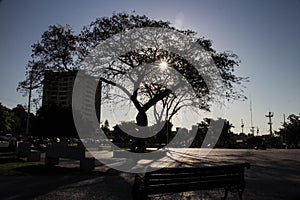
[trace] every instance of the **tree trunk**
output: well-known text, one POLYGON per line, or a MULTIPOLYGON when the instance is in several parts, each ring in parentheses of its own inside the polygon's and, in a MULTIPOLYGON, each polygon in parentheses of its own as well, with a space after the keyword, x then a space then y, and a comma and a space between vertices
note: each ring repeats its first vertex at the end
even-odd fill
MULTIPOLYGON (((138 138, 132 143, 131 150, 134 152, 145 152, 146 149, 145 140, 146 139, 138 138)), ((148 124, 148 119, 145 111, 139 111, 136 117, 136 122, 138 126, 147 126, 148 124)))
POLYGON ((139 111, 138 115, 137 113, 136 119, 137 125, 142 126, 148 126, 148 121, 147 117, 146 112, 143 111, 139 111))

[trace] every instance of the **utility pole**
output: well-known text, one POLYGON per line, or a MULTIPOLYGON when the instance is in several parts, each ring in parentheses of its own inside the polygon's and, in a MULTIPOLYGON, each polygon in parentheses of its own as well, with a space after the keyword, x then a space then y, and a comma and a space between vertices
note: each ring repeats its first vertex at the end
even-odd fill
POLYGON ((253 120, 252 107, 252 100, 250 95, 250 110, 251 120, 251 124, 250 131, 253 136, 254 136, 254 133, 255 129, 254 131, 253 120))
POLYGON ((28 106, 27 111, 27 115, 26 130, 26 135, 28 138, 29 134, 30 119, 30 112, 31 108, 30 110, 31 104, 31 96, 32 90, 30 87, 29 92, 28 104, 27 108, 28 106))
POLYGON ((167 145, 169 142, 169 135, 168 131, 169 125, 168 127, 169 123, 168 114, 169 110, 167 106, 166 113, 166 124, 167 122, 166 127, 166 133, 167 145))
POLYGON ((273 112, 269 112, 267 116, 266 114, 265 117, 269 118, 269 122, 268 123, 270 127, 270 136, 272 136, 272 118, 274 115, 274 113, 273 112))
POLYGON ((243 118, 242 120, 241 118, 241 133, 244 134, 244 129, 243 131, 244 127, 243 118))
POLYGON ((285 147, 287 150, 288 147, 287 142, 287 138, 286 125, 286 121, 285 114, 283 114, 284 119, 283 128, 284 126, 285 140, 285 147))
POLYGON ((29 129, 30 127, 30 117, 31 103, 31 99, 33 86, 32 86, 33 84, 32 83, 33 79, 32 81, 33 77, 32 79, 32 73, 31 71, 29 75, 30 81, 29 92, 28 99, 27 114, 26 130, 26 136, 29 137, 30 135, 29 129))

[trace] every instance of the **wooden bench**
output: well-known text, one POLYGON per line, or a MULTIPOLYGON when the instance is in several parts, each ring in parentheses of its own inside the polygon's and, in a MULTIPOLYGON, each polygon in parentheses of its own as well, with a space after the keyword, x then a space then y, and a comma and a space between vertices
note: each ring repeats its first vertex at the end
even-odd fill
POLYGON ((148 195, 170 193, 175 193, 192 191, 218 189, 223 188, 225 191, 225 196, 221 199, 227 199, 228 191, 238 193, 240 200, 242 199, 242 195, 245 187, 244 172, 244 168, 249 168, 251 164, 247 163, 240 164, 235 164, 219 166, 215 166, 191 168, 165 168, 150 172, 145 173, 144 176, 136 175, 135 180, 132 191, 133 198, 134 200, 147 199, 148 195))

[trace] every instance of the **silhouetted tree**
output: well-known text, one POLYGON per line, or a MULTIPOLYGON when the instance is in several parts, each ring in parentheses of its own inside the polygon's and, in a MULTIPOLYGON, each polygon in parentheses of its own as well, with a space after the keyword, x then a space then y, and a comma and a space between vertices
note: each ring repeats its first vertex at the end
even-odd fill
POLYGON ((109 127, 109 123, 108 120, 105 120, 104 124, 101 125, 101 128, 105 134, 109 137, 112 137, 111 131, 109 127))
MULTIPOLYGON (((233 137, 233 134, 231 130, 234 126, 227 120, 226 120, 219 118, 218 119, 204 118, 199 124, 198 122, 198 127, 197 134, 194 140, 193 145, 193 146, 200 147, 201 147, 202 144, 206 136, 207 136, 208 130, 210 127, 212 122, 217 123, 219 123, 223 125, 222 129, 217 142, 216 145, 216 147, 228 147, 232 145, 234 141, 233 140, 232 135, 233 137)), ((212 135, 209 137, 214 137, 215 133, 212 132, 212 135)))
POLYGON ((152 138, 154 139, 150 138, 149 138, 148 142, 154 143, 158 143, 160 144, 164 143, 167 144, 167 142, 171 140, 174 136, 172 134, 172 130, 173 124, 171 122, 167 121, 166 123, 162 124, 161 124, 162 122, 158 124, 154 124, 154 125, 150 127, 154 131, 158 133, 152 138), (157 131, 158 130, 160 131, 157 131))
MULTIPOLYGON (((169 120, 180 110, 185 107, 193 107, 197 109, 209 110, 210 106, 209 102, 215 100, 212 94, 210 94, 207 86, 203 78, 192 64, 180 56, 154 46, 149 47, 128 52, 120 56, 110 63, 99 66, 98 74, 103 84, 104 99, 108 101, 122 102, 120 100, 129 100, 134 106, 137 111, 136 120, 136 124, 140 126, 148 126, 148 119, 147 112, 153 108, 155 118, 158 119, 167 114, 167 120, 169 120), (166 61, 170 67, 182 75, 186 81, 190 84, 191 88, 183 88, 176 94, 161 82, 171 84, 176 88, 176 84, 179 80, 176 76, 168 74, 169 80, 165 80, 158 74, 151 75, 157 82, 146 81, 142 81, 140 76, 130 82, 134 84, 134 89, 130 90, 128 86, 128 76, 127 72, 134 69, 139 75, 149 73, 149 69, 140 67, 145 64, 156 63, 166 61), (123 97, 115 98, 116 94, 111 92, 117 88, 123 92, 123 97), (161 111, 157 111, 156 107, 158 104, 162 107, 161 111)), ((62 71, 68 71, 78 68, 77 64, 85 58, 98 44, 116 34, 136 28, 150 27, 163 28, 177 31, 188 36, 197 34, 193 31, 187 30, 178 30, 165 21, 151 19, 144 15, 139 15, 123 13, 117 13, 109 17, 98 18, 89 25, 83 28, 82 32, 78 35, 74 34, 70 26, 50 26, 48 31, 43 33, 41 41, 33 45, 32 63, 27 67, 27 76, 25 81, 19 84, 19 88, 32 88, 33 76, 36 77, 37 83, 43 83, 43 74, 45 70, 62 71), (33 70, 36 65, 37 69, 33 70)), ((212 42, 201 37, 196 42, 204 49, 209 52, 221 76, 223 86, 218 95, 234 100, 245 98, 235 85, 241 85, 246 79, 236 76, 234 73, 235 68, 239 65, 238 57, 233 53, 228 51, 224 52, 216 52, 212 47, 212 42)), ((40 84, 34 84, 37 88, 40 84)))
POLYGON ((264 137, 251 135, 247 137, 246 140, 246 141, 248 148, 260 147, 265 144, 264 143, 264 142, 263 138, 264 137))
MULTIPOLYGON (((193 106, 205 110, 209 110, 208 100, 212 98, 209 94, 206 84, 193 65, 181 57, 173 53, 162 50, 155 47, 149 47, 146 49, 142 49, 126 53, 108 65, 101 65, 99 70, 101 79, 104 83, 104 92, 108 101, 114 100, 116 96, 109 94, 113 86, 123 91, 133 104, 138 112, 136 119, 138 125, 147 126, 148 122, 146 112, 151 108, 161 101, 164 106, 173 102, 173 109, 168 108, 168 116, 169 120, 182 108, 186 106, 193 106), (158 62, 164 59, 170 66, 181 74, 192 85, 192 89, 196 91, 198 97, 202 101, 195 102, 197 98, 185 98, 188 94, 185 90, 180 96, 172 94, 172 91, 164 86, 160 83, 139 82, 136 78, 134 82, 137 86, 134 91, 130 91, 127 87, 121 84, 126 78, 126 71, 133 69, 140 70, 141 75, 150 71, 145 69, 139 69, 138 67, 144 64, 158 62)), ((175 30, 175 28, 171 26, 169 22, 158 21, 152 20, 145 16, 129 15, 125 13, 114 14, 111 18, 100 18, 85 27, 81 35, 84 41, 83 45, 86 49, 90 50, 97 46, 102 41, 116 34, 133 28, 150 27, 157 27, 175 30)), ((224 83, 226 87, 226 93, 225 97, 235 99, 244 97, 234 89, 233 84, 240 84, 244 79, 233 74, 234 69, 240 63, 236 55, 229 52, 218 53, 212 47, 211 41, 200 38, 197 41, 204 49, 212 54, 212 58, 219 70, 224 83)), ((196 34, 192 30, 184 31, 176 30, 188 35, 196 34)))
POLYGON ((44 82, 44 74, 46 70, 55 71, 72 71, 77 68, 78 56, 78 37, 73 32, 72 28, 68 25, 63 26, 61 25, 51 25, 48 30, 43 33, 40 41, 32 45, 32 50, 31 59, 28 63, 26 67, 26 72, 24 81, 19 82, 17 90, 26 95, 33 90, 37 90, 35 97, 36 99, 40 99, 42 91, 42 86, 44 82))
POLYGON ((300 115, 292 114, 288 116, 286 124, 284 124, 284 127, 280 129, 278 133, 283 137, 285 142, 285 137, 286 137, 287 145, 290 147, 300 147, 300 115))
POLYGON ((55 104, 49 104, 40 108, 37 112, 37 114, 33 129, 33 135, 36 136, 61 137, 78 137, 76 129, 73 121, 71 108, 67 107, 63 107, 55 104))
MULTIPOLYGON (((15 108, 13 108, 11 112, 12 114, 13 119, 15 123, 14 124, 14 132, 19 135, 22 134, 24 134, 26 131, 27 113, 25 109, 22 105, 18 104, 15 108)), ((31 112, 31 119, 34 119, 34 116, 31 112)))
POLYGON ((135 123, 131 121, 125 122, 124 121, 119 124, 115 125, 113 128, 112 134, 115 142, 119 143, 120 142, 124 143, 128 143, 132 141, 134 138, 132 136, 128 135, 128 131, 129 132, 135 131, 133 129, 131 130, 127 128, 134 127, 131 125, 135 123), (125 126, 127 127, 126 132, 119 127, 125 126))
MULTIPOLYGON (((96 62, 91 64, 96 67, 91 71, 96 71, 103 83, 103 89, 105 100, 112 101, 116 104, 121 103, 123 108, 124 101, 130 101, 134 106, 137 111, 136 120, 136 124, 140 126, 148 126, 148 119, 147 112, 154 107, 155 119, 161 119, 161 116, 167 115, 167 120, 169 120, 180 110, 185 107, 193 107, 197 109, 209 110, 209 101, 214 98, 209 92, 206 83, 194 66, 186 60, 180 56, 154 46, 150 46, 145 48, 132 51, 120 56, 115 60, 110 63, 102 65, 96 62), (173 93, 171 89, 165 86, 168 84, 176 88, 179 81, 177 76, 171 73, 167 74, 167 79, 160 73, 154 72, 147 68, 140 66, 153 63, 157 65, 164 60, 170 67, 181 74, 191 86, 191 88, 182 88, 179 93, 173 93), (143 80, 146 73, 149 77, 149 73, 153 73, 148 80, 143 80), (162 107, 161 111, 157 111, 156 107, 158 104, 162 107), (130 70, 134 70, 134 74, 127 75, 130 70), (117 90, 122 91, 124 95, 120 94, 117 90)), ((135 28, 148 27, 168 28, 182 33, 188 36, 196 33, 192 31, 183 31, 177 30, 167 22, 152 20, 145 16, 128 15, 123 13, 115 14, 110 18, 102 18, 98 19, 85 28, 82 34, 84 42, 83 45, 88 49, 92 49, 97 46, 100 42, 118 33, 135 28)), ((224 86, 219 94, 229 99, 239 99, 244 97, 234 86, 234 84, 241 84, 245 79, 233 74, 235 67, 239 65, 239 61, 236 55, 230 52, 217 53, 212 47, 212 42, 203 38, 198 38, 197 43, 212 55, 212 58, 221 75, 224 86)), ((155 43, 155 37, 146 39, 151 43, 155 43)), ((164 41, 156 41, 158 43, 164 41)))
POLYGON ((199 123, 198 124, 198 128, 196 136, 194 139, 193 144, 194 147, 201 147, 202 144, 207 133, 209 125, 211 119, 207 118, 205 118, 199 123))
POLYGON ((3 103, 0 103, 0 135, 9 134, 11 134, 13 130, 14 122, 11 114, 9 109, 6 107, 1 104, 3 103))
MULTIPOLYGON (((231 146, 233 142, 234 142, 232 138, 233 134, 231 130, 231 128, 235 128, 234 127, 228 120, 225 120, 221 134, 218 141, 218 145, 220 145, 222 147, 227 147, 231 146)), ((220 118, 219 120, 221 120, 220 118)))

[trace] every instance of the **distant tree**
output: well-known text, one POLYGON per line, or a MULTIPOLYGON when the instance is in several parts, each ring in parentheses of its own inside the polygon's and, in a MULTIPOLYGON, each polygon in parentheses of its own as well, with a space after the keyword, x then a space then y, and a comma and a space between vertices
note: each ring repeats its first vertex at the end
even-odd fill
POLYGON ((286 136, 287 145, 289 145, 291 147, 300 147, 300 115, 292 114, 288 116, 286 124, 283 125, 283 128, 280 129, 278 133, 279 133, 284 140, 285 142, 285 138, 286 136))
POLYGON ((45 68, 44 67, 44 63, 40 61, 30 60, 26 66, 26 70, 25 79, 24 81, 19 82, 17 89, 23 96, 29 96, 30 100, 32 101, 31 97, 34 90, 36 90, 38 91, 36 97, 37 100, 40 99, 42 90, 43 80, 45 68))
POLYGON ((77 54, 79 53, 78 48, 78 36, 74 35, 72 28, 68 25, 51 25, 48 30, 43 33, 40 41, 32 45, 32 50, 31 59, 28 63, 26 67, 26 72, 24 81, 19 82, 17 90, 24 95, 28 95, 32 90, 37 90, 35 97, 37 99, 41 99, 42 90, 42 86, 44 82, 44 77, 45 71, 49 70, 57 72, 66 71, 72 71, 77 68, 78 58, 77 54))
MULTIPOLYGON (((24 134, 26 131, 27 113, 25 109, 22 105, 18 104, 16 107, 11 110, 12 116, 13 119, 15 123, 14 124, 14 132, 19 135, 20 134, 24 134)), ((31 112, 31 117, 33 120, 34 116, 31 112)))
POLYGON ((40 108, 37 112, 36 118, 33 129, 33 135, 36 136, 60 137, 70 137, 68 138, 78 137, 76 129, 73 121, 71 108, 58 105, 54 104, 49 104, 40 108))
POLYGON ((218 144, 223 147, 228 147, 232 145, 233 141, 232 137, 233 135, 232 131, 230 130, 235 127, 227 120, 225 120, 222 131, 220 137, 218 141, 218 144))
POLYGON ((122 128, 119 128, 123 126, 130 127, 134 127, 131 125, 135 123, 131 121, 124 122, 124 121, 119 124, 116 124, 113 128, 112 134, 115 142, 120 142, 127 143, 131 142, 134 138, 132 136, 128 135, 129 134, 127 133, 133 131, 135 130, 133 130, 127 129, 126 131, 128 131, 128 132, 125 132, 122 128))
MULTIPOLYGON (((154 131, 157 132, 157 133, 153 139, 152 142, 155 143, 159 143, 159 144, 163 143, 167 144, 168 141, 172 141, 171 140, 174 136, 173 137, 172 130, 173 124, 169 121, 165 122, 167 123, 161 124, 154 124, 151 129, 158 130, 160 131, 154 131)), ((151 142, 151 137, 150 140, 151 142)))
POLYGON ((105 120, 104 124, 101 125, 101 128, 105 134, 109 137, 112 137, 111 131, 109 127, 109 123, 108 120, 105 120))
POLYGON ((14 122, 11 115, 10 110, 6 107, 1 104, 3 103, 0 103, 0 135, 11 134, 13 130, 14 122))
POLYGON ((211 119, 209 118, 204 118, 199 124, 198 122, 198 127, 196 137, 195 137, 193 142, 193 146, 197 147, 201 147, 202 144, 207 133, 210 122, 211 119))
POLYGON ((251 135, 246 138, 246 143, 249 149, 250 148, 259 147, 263 146, 265 142, 264 141, 263 137, 259 136, 257 136, 251 135))
MULTIPOLYGON (((129 142, 135 140, 135 138, 127 134, 135 131, 134 126, 132 126, 136 123, 133 121, 128 121, 126 122, 124 121, 119 124, 118 124, 113 127, 113 131, 111 131, 111 134, 114 139, 114 141, 119 142, 129 142), (125 129, 124 131, 124 127, 126 127, 125 129)), ((167 133, 170 141, 173 138, 172 131, 173 124, 170 121, 169 123, 159 124, 155 124, 149 127, 150 129, 156 133, 158 133, 156 135, 147 139, 148 143, 166 143, 167 141, 167 133)), ((104 126, 102 129, 103 130, 104 126)))
MULTIPOLYGON (((233 140, 233 134, 231 130, 234 126, 227 120, 226 120, 219 118, 217 119, 205 118, 199 123, 198 124, 198 128, 196 136, 193 143, 193 146, 200 147, 201 147, 202 144, 206 136, 207 136, 208 130, 210 127, 212 123, 219 123, 223 124, 223 126, 217 142, 216 145, 216 147, 228 147, 232 145, 234 141, 233 140)), ((215 133, 213 132, 211 133, 213 134, 208 137, 214 137, 215 133)))

